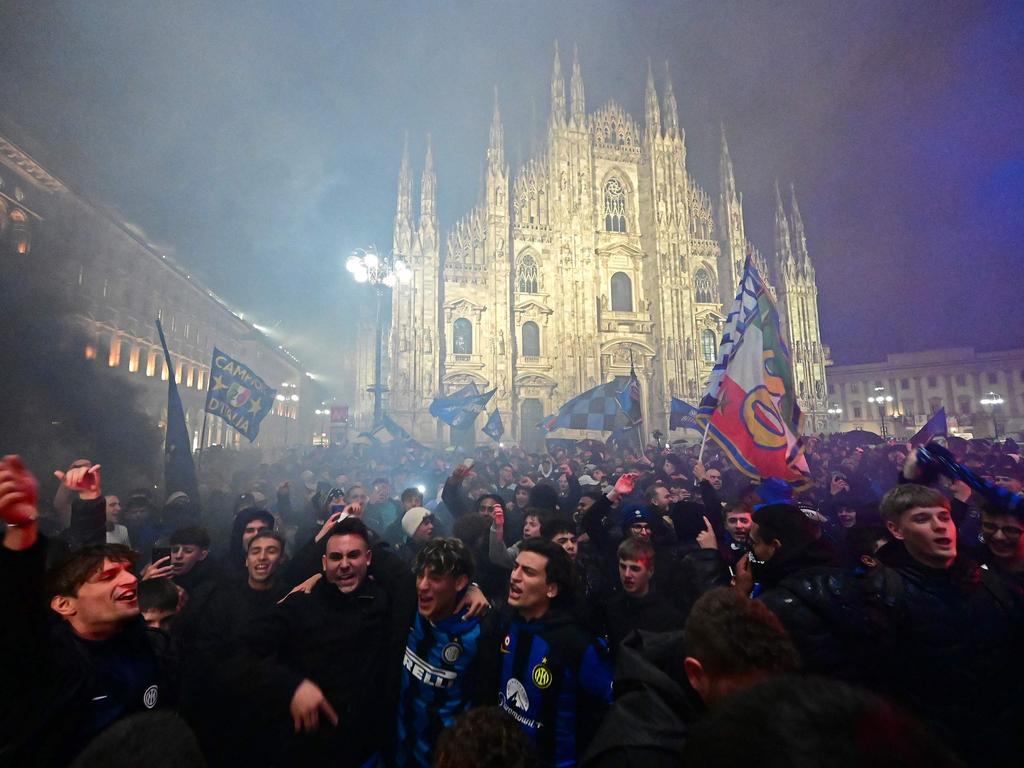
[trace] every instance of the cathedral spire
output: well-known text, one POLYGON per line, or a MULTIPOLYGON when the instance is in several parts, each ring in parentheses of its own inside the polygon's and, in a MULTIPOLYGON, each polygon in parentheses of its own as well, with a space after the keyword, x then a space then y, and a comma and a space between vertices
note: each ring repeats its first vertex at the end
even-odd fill
POLYGON ((793 238, 793 245, 795 252, 795 256, 801 268, 806 270, 811 267, 810 259, 807 247, 805 231, 795 193, 795 186, 791 183, 790 187, 791 197, 792 222, 793 238))
POLYGON ((578 48, 574 43, 573 50, 573 60, 571 81, 572 113, 572 120, 576 128, 582 129, 584 125, 586 116, 584 86, 578 56, 578 48))
POLYGON ((554 61, 551 86, 551 126, 556 127, 564 127, 566 123, 566 104, 564 80, 562 76, 558 44, 556 39, 555 44, 554 61))
POLYGON ((789 226, 781 198, 778 182, 776 181, 774 186, 776 207, 775 216, 775 245, 776 259, 781 270, 785 273, 794 265, 789 226))
POLYGON ((649 137, 654 138, 660 137, 661 128, 660 119, 660 111, 656 89, 650 59, 648 59, 647 78, 645 92, 645 111, 646 127, 649 137))
POLYGON ((412 183, 409 158, 408 133, 406 134, 398 181, 398 187, 393 242, 393 251, 405 255, 409 254, 412 240, 411 207, 412 183))
POLYGON ((504 137, 499 106, 497 84, 494 87, 494 100, 492 120, 490 129, 489 144, 487 152, 488 164, 491 169, 501 169, 505 166, 504 151, 504 137))
POLYGON ((723 195, 727 197, 730 201, 736 197, 736 188, 733 167, 723 122, 721 129, 721 145, 720 168, 720 190, 723 195))
POLYGON ((426 220, 435 221, 436 187, 436 179, 433 166, 431 135, 427 133, 427 146, 423 173, 421 179, 421 201, 420 210, 421 228, 426 220))
POLYGON ((681 134, 679 129, 678 110, 671 79, 668 61, 665 62, 666 80, 666 92, 664 104, 666 136, 670 138, 681 138, 681 134))

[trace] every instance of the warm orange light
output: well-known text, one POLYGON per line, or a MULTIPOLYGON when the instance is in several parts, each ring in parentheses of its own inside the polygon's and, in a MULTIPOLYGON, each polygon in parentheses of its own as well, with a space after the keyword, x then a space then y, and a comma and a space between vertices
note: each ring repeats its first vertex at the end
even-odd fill
POLYGON ((157 354, 156 352, 151 352, 148 354, 145 374, 147 377, 151 377, 155 375, 156 368, 157 354))
POLYGON ((204 388, 205 370, 201 369, 197 369, 196 386, 197 390, 203 390, 204 388))
POLYGON ((96 347, 92 344, 86 344, 84 351, 85 359, 90 360, 95 360, 97 352, 96 347))
POLYGON ((110 352, 108 358, 108 367, 118 367, 120 363, 121 349, 121 339, 115 335, 111 341, 110 352))
POLYGON ((161 370, 161 381, 167 381, 169 376, 169 370, 167 365, 166 358, 163 362, 161 370))
POLYGON ((192 387, 193 385, 196 370, 194 366, 189 366, 186 377, 186 387, 192 387))
POLYGON ((139 358, 140 350, 137 345, 133 345, 130 351, 128 370, 132 373, 139 371, 139 358))

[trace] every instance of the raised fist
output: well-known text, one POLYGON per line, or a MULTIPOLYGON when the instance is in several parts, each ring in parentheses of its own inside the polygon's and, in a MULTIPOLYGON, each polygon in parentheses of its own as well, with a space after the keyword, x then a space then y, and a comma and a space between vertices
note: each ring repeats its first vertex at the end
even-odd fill
POLYGON ((633 492, 638 473, 624 473, 617 481, 614 488, 615 492, 623 496, 629 495, 633 492))
POLYGON ((0 460, 0 520, 12 526, 19 526, 34 521, 38 515, 36 507, 38 496, 38 486, 34 477, 23 465, 20 458, 14 455, 9 455, 0 460))

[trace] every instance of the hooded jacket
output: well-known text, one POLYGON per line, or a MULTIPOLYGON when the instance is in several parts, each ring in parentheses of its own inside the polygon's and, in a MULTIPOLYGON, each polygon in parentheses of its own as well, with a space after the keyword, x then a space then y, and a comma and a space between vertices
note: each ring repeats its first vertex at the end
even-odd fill
POLYGON ((704 711, 703 702, 682 676, 684 651, 681 631, 662 633, 639 631, 627 636, 621 647, 615 674, 615 700, 581 763, 579 768, 668 768, 677 766, 691 725, 704 711))
POLYGON ((276 523, 274 516, 268 510, 251 507, 239 511, 234 519, 225 563, 230 570, 241 569, 245 566, 246 553, 242 545, 242 539, 245 529, 253 520, 262 518, 272 531, 276 523))

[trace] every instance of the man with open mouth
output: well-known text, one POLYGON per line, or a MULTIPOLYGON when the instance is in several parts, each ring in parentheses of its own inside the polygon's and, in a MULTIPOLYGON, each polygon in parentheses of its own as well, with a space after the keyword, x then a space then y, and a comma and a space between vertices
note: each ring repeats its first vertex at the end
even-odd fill
MULTIPOLYGON (((1 709, 12 716, 4 719, 0 740, 14 765, 67 765, 97 733, 123 717, 167 704, 168 674, 166 635, 148 630, 139 610, 133 552, 120 544, 91 544, 67 554, 45 577, 49 608, 62 620, 55 624, 48 621, 40 595, 49 541, 38 530, 37 483, 16 456, 0 459, 0 520, 7 525, 0 550, 0 600, 11 623, 0 648, 4 664, 1 709)), ((94 520, 101 537, 105 527, 106 501, 101 494, 100 466, 89 465, 57 474, 66 488, 80 495, 72 510, 73 520, 94 520)))

